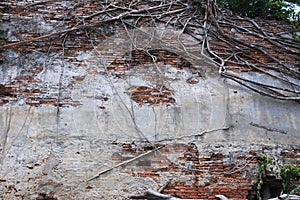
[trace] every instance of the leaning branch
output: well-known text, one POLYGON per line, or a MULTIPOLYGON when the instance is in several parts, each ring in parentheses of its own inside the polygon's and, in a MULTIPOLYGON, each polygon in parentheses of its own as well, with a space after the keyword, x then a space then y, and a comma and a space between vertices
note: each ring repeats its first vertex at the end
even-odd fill
POLYGON ((87 180, 88 182, 98 178, 102 175, 108 172, 112 171, 112 170, 117 168, 128 164, 139 159, 148 155, 165 147, 166 146, 161 146, 145 153, 139 155, 131 159, 127 160, 112 167, 104 170, 98 173, 99 174, 87 180))

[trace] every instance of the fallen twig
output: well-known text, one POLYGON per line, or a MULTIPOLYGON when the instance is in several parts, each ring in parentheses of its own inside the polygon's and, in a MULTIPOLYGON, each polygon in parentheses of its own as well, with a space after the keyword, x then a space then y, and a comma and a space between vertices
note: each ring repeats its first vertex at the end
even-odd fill
POLYGON ((114 169, 119 167, 130 163, 141 158, 150 154, 163 148, 165 146, 161 146, 152 150, 139 155, 131 159, 127 160, 112 167, 104 170, 98 173, 99 174, 87 180, 88 182, 98 178, 102 175, 114 169))

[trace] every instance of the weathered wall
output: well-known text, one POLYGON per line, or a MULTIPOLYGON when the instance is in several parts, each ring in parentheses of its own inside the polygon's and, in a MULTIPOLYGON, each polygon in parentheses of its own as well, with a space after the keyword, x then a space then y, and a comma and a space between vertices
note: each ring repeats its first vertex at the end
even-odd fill
MULTIPOLYGON (((163 192, 184 198, 193 198, 214 199, 216 194, 223 194, 234 199, 244 199, 251 198, 259 160, 262 153, 277 159, 279 163, 300 165, 299 139, 300 107, 298 102, 285 102, 261 96, 218 76, 217 69, 208 58, 201 56, 201 45, 192 38, 174 30, 148 28, 125 31, 103 27, 110 33, 100 38, 94 46, 90 43, 78 44, 79 38, 70 36, 65 39, 65 46, 62 50, 59 41, 50 44, 52 51, 44 51, 44 47, 35 51, 14 49, 1 52, 3 59, 0 71, 0 120, 1 152, 0 195, 4 199, 127 199, 131 196, 143 193, 147 189, 157 190, 163 186, 163 192), (93 180, 87 181, 104 170, 165 144, 165 147, 148 155, 108 172, 93 180)), ((23 28, 44 31, 58 26, 58 23, 49 24, 40 19, 22 21, 23 28)), ((9 39, 14 40, 21 31, 19 18, 11 18, 0 26, 9 29, 9 39)), ((248 73, 244 77, 257 80, 264 80, 264 75, 248 73)))

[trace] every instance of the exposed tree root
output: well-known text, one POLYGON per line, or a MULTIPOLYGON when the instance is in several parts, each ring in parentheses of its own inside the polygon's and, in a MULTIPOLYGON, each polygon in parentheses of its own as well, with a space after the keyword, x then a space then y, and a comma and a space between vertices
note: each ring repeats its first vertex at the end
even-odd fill
MULTIPOLYGON (((207 57, 219 67, 219 72, 223 77, 231 80, 263 95, 282 100, 289 100, 300 101, 300 67, 298 61, 300 55, 299 50, 299 45, 293 37, 293 32, 298 31, 293 29, 291 24, 285 23, 278 25, 276 21, 266 21, 237 17, 233 15, 228 11, 221 8, 217 5, 215 0, 183 1, 172 0, 170 1, 143 1, 135 0, 133 1, 99 1, 99 11, 91 14, 81 15, 77 14, 77 8, 81 6, 82 2, 74 4, 69 13, 66 14, 65 18, 73 22, 65 26, 65 29, 31 38, 26 39, 0 46, 0 50, 15 48, 23 48, 29 45, 38 45, 43 41, 47 41, 56 36, 60 37, 68 33, 81 31, 86 32, 92 31, 104 25, 113 23, 118 26, 128 31, 131 28, 140 28, 146 25, 156 27, 174 28, 197 39, 202 49, 202 56, 207 57), (261 82, 246 79, 242 72, 248 72, 252 71, 264 74, 266 82, 261 82), (273 23, 268 26, 267 23, 273 23)), ((2 4, 14 9, 22 11, 51 2, 52 1, 45 1, 32 4, 28 4, 16 6, 8 3, 2 4)))

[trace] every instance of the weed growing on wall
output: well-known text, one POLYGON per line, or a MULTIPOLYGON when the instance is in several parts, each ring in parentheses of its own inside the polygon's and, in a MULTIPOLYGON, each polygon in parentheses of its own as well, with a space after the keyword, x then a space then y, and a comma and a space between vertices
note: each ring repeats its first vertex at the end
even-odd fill
POLYGON ((257 198, 258 200, 262 200, 263 198, 262 194, 262 190, 264 182, 264 178, 269 174, 273 174, 278 175, 280 176, 282 180, 282 184, 283 192, 289 195, 291 191, 297 189, 297 185, 296 182, 300 180, 300 167, 298 166, 293 166, 289 165, 285 166, 281 166, 266 155, 262 155, 260 159, 260 164, 258 169, 257 178, 257 198))
POLYGON ((300 179, 300 167, 296 166, 292 166, 288 165, 289 166, 285 166, 281 167, 280 171, 280 175, 283 181, 282 185, 284 194, 285 193, 290 193, 291 190, 293 190, 297 189, 296 181, 300 179))
POLYGON ((268 165, 274 165, 274 163, 270 158, 265 155, 262 155, 261 158, 259 167, 257 175, 257 198, 258 200, 262 200, 262 189, 264 182, 264 178, 268 172, 268 165))

